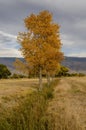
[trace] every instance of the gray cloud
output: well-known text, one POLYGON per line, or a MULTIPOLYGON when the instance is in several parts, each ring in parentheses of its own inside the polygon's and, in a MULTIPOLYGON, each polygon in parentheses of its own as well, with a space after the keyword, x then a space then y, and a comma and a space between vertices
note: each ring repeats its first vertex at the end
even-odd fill
MULTIPOLYGON (((76 0, 69 1, 71 0, 53 0, 55 1, 49 0, 20 0, 22 1, 14 0, 1 0, 0 3, 0 30, 1 30, 6 33, 14 35, 18 35, 18 32, 24 31, 24 25, 23 20, 24 18, 32 13, 37 13, 41 10, 45 10, 44 9, 48 10, 53 13, 54 21, 60 24, 61 26, 60 32, 63 45, 62 51, 63 50, 65 54, 65 55, 78 56, 80 56, 80 54, 86 56, 86 17, 86 1, 84 0, 80 1, 78 0, 74 1, 76 0)), ((0 44, 1 42, 6 45, 4 46, 11 44, 15 42, 17 46, 17 44, 15 40, 13 41, 12 42, 11 37, 4 37, 0 35, 0 44)), ((15 49, 15 46, 11 46, 14 47, 15 49)))
POLYGON ((6 57, 10 56, 11 57, 21 57, 21 54, 18 49, 19 49, 19 44, 17 43, 16 36, 14 35, 8 34, 1 31, 0 32, 0 57, 4 57, 2 56, 6 57))

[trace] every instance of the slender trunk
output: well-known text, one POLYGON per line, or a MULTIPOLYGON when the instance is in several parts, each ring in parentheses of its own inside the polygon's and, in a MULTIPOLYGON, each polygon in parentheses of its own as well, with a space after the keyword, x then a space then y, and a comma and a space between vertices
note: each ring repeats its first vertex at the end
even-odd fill
POLYGON ((42 70, 40 66, 39 73, 39 90, 42 90, 43 87, 42 82, 42 70))
POLYGON ((52 81, 54 81, 55 75, 52 75, 52 81))
POLYGON ((47 81, 49 87, 50 85, 50 74, 51 73, 47 72, 47 81))

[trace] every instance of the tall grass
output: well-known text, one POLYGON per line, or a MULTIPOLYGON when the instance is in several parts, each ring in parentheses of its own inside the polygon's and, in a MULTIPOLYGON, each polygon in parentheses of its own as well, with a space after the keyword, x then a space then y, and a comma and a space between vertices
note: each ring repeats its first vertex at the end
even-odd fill
POLYGON ((30 94, 29 94, 24 98, 19 100, 19 101, 18 105, 14 107, 11 111, 5 109, 2 114, 0 118, 0 130, 51 130, 52 125, 51 121, 52 123, 52 118, 50 118, 47 114, 46 109, 47 111, 48 102, 52 97, 53 99, 53 89, 55 85, 56 85, 58 81, 53 81, 55 82, 52 82, 50 86, 44 85, 44 87, 42 91, 35 91, 30 94))

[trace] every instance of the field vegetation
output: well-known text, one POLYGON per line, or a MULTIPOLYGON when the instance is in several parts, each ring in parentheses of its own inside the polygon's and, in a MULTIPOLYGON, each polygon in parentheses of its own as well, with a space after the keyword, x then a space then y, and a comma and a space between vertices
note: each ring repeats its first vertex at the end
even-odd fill
MULTIPOLYGON (((86 130, 86 77, 71 77, 69 78, 61 78, 61 79, 58 86, 55 88, 54 92, 54 96, 53 100, 49 103, 48 110, 48 112, 54 120, 53 121, 53 122, 54 130, 86 130)), ((53 130, 53 128, 51 129, 52 130, 53 130)))
POLYGON ((38 86, 38 79, 18 79, 12 79, 4 80, 4 79, 0 81, 0 130, 39 130, 45 130, 47 126, 48 128, 49 126, 47 121, 48 121, 46 114, 47 107, 48 105, 48 101, 53 98, 53 88, 57 83, 58 81, 53 82, 52 81, 51 86, 47 86, 45 82, 46 82, 45 78, 43 81, 44 85, 44 87, 42 91, 39 91, 38 86))
POLYGON ((43 79, 44 85, 43 89, 42 91, 38 91, 38 79, 4 79, 0 80, 0 130, 86 130, 86 77, 62 77, 52 82, 50 86, 47 86, 45 78, 44 81, 43 79))

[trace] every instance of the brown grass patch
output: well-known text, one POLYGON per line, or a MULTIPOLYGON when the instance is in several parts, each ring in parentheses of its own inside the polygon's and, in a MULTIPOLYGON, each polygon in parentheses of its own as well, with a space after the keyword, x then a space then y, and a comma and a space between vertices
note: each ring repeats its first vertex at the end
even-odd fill
POLYGON ((48 112, 50 116, 51 114, 54 119, 54 130, 86 130, 86 77, 82 78, 74 77, 76 78, 72 77, 74 78, 62 78, 59 84, 55 89, 54 94, 54 99, 49 103, 48 112))

